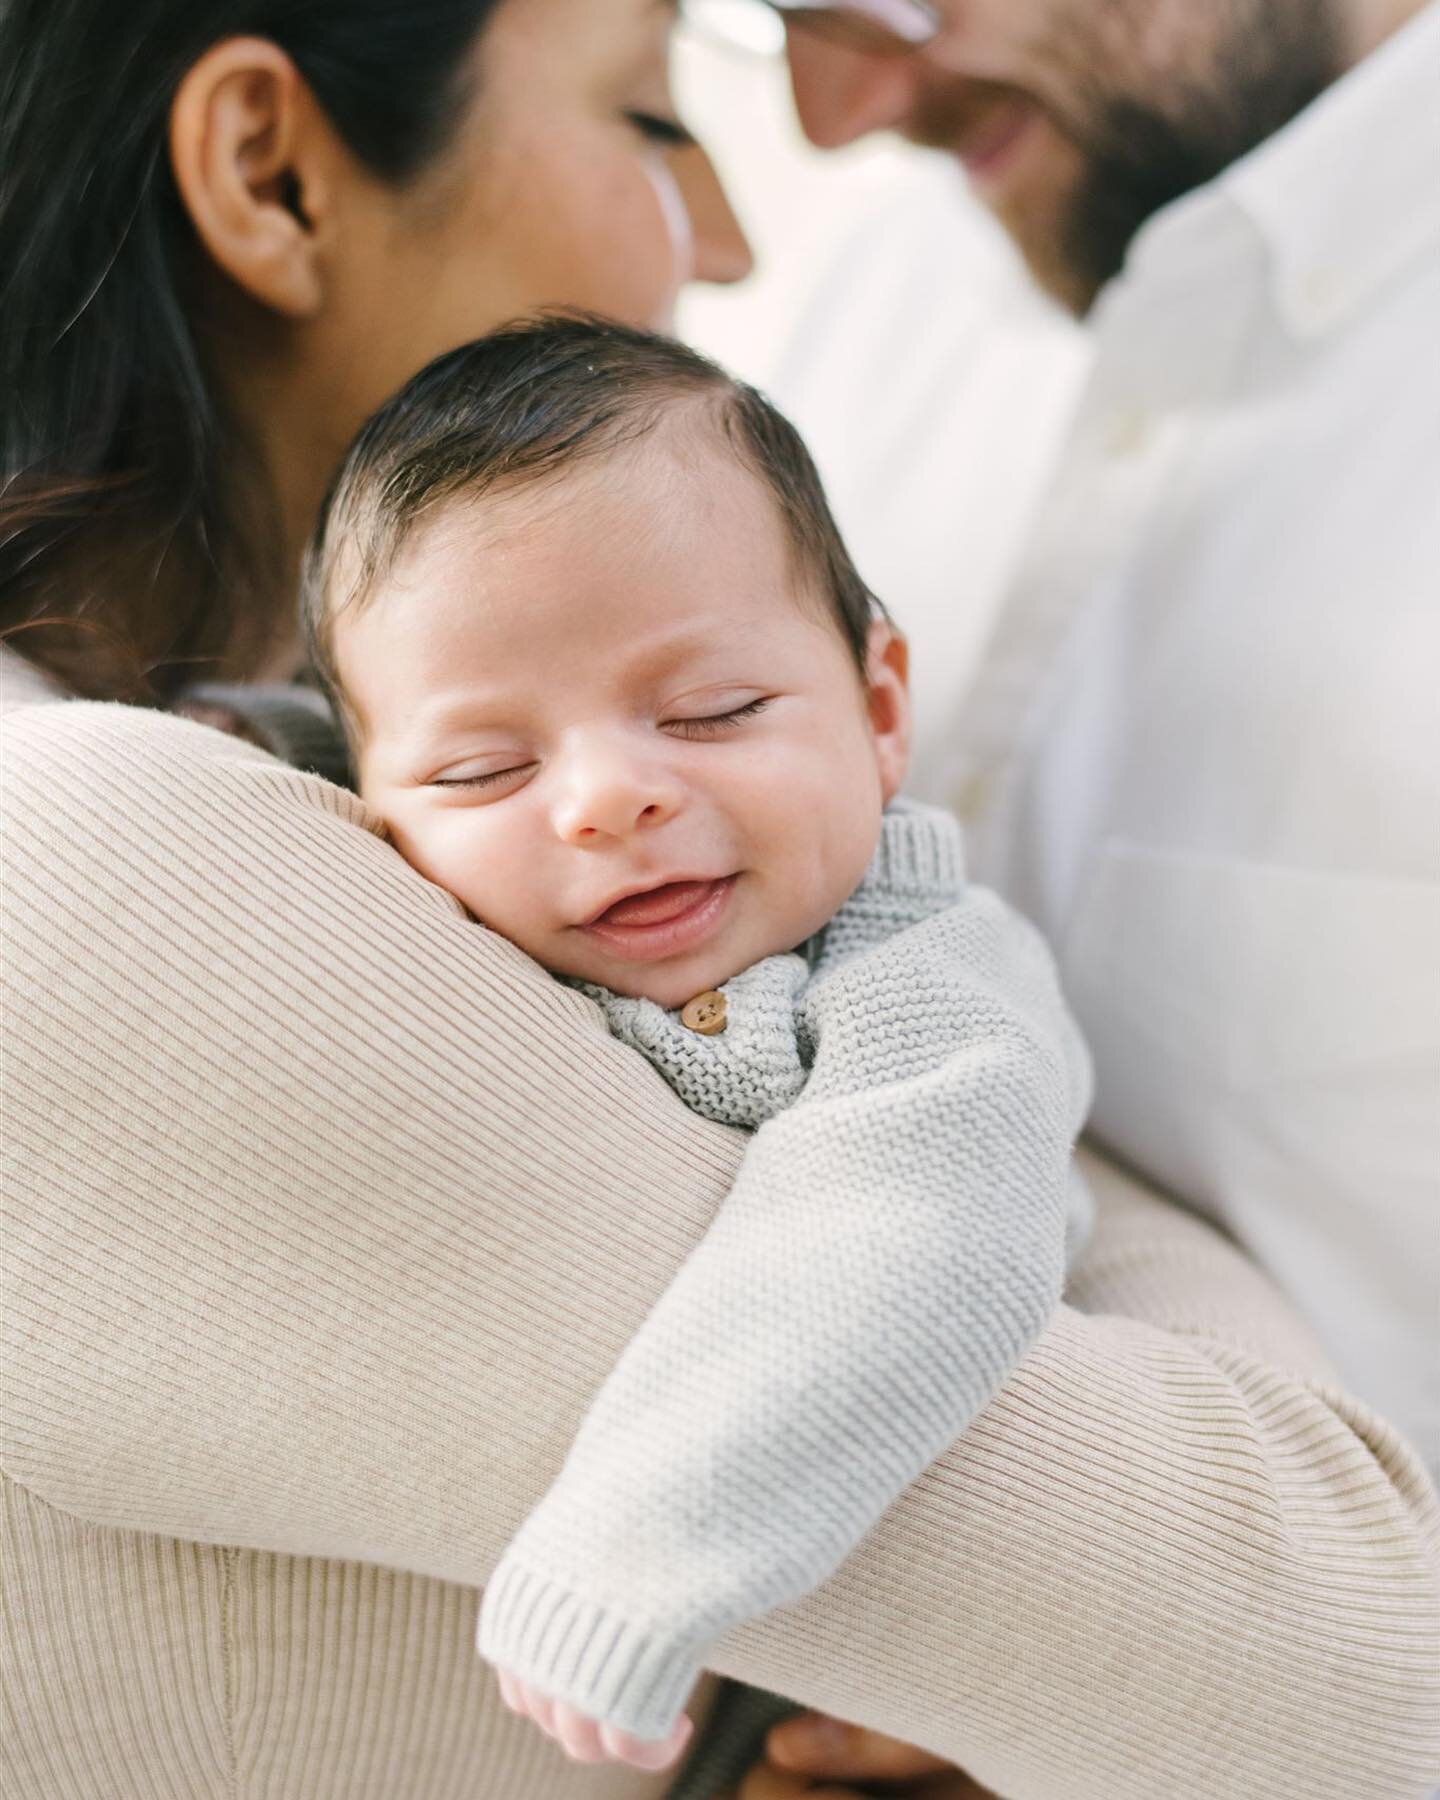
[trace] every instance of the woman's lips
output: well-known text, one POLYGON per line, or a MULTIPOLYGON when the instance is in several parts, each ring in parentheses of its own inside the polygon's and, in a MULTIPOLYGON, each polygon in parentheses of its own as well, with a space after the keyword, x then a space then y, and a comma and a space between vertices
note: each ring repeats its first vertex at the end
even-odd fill
POLYGON ((604 943, 609 950, 631 960, 656 961, 698 944, 718 928, 725 913, 737 878, 733 875, 724 878, 673 882, 619 900, 579 929, 604 943))

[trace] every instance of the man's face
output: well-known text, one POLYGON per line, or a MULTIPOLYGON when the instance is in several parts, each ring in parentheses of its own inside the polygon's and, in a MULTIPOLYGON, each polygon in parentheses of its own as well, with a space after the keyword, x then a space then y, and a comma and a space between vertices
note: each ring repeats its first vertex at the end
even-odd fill
POLYGON ((979 198, 997 214, 1043 285, 1078 313, 1119 269, 1134 233, 1154 211, 1214 176, 1285 123, 1335 79, 1347 62, 1338 0, 939 0, 940 33, 926 48, 906 54, 873 53, 794 20, 789 31, 789 57, 798 108, 806 133, 820 147, 836 147, 876 129, 894 129, 917 144, 953 153, 964 166, 979 198))

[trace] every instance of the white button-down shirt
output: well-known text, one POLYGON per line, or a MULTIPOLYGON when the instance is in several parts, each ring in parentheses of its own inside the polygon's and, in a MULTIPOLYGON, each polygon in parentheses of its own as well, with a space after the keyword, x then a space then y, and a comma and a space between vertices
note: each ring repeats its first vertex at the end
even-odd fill
MULTIPOLYGON (((1047 931, 1098 1064, 1095 1132, 1120 1157, 1221 1222, 1269 1268, 1326 1340, 1343 1375, 1440 1467, 1440 6, 1433 4, 1254 154, 1149 222, 1091 320, 1093 355, 1054 475, 980 673, 942 742, 922 732, 918 787, 947 794, 974 826, 975 865, 1047 931)), ((862 478, 858 450, 824 442, 846 527, 890 492, 938 491, 895 429, 862 478)), ((964 584, 962 491, 949 502, 961 512, 956 591, 964 584)), ((850 391, 850 418, 865 420, 867 397, 850 391)))

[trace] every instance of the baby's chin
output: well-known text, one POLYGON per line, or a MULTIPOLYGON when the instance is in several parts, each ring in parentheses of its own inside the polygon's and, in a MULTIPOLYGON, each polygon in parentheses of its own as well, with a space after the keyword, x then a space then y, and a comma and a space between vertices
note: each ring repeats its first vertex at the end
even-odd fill
POLYGON ((765 958, 795 950, 804 939, 777 932, 740 949, 718 943, 684 959, 648 964, 598 966, 570 978, 587 982, 623 996, 650 1000, 669 1011, 679 1010, 696 997, 719 988, 765 958))
POLYGON ((585 975, 582 979, 627 997, 647 999, 668 1010, 679 1010, 698 995, 717 989, 761 958, 753 957, 738 965, 734 960, 717 960, 701 963, 693 970, 666 970, 656 967, 585 975))
POLYGON ((755 907, 749 888, 743 885, 734 892, 731 916, 722 922, 709 938, 680 953, 649 959, 608 952, 603 946, 568 934, 553 961, 539 955, 555 972, 623 996, 649 1000, 668 1010, 679 1010, 696 997, 719 988, 766 958, 794 951, 823 926, 840 902, 826 908, 824 895, 781 910, 755 907))
POLYGON ((594 953, 587 955, 572 943, 536 942, 519 933, 502 932, 518 949, 567 982, 601 988, 624 997, 649 1000, 668 1010, 680 1010, 694 997, 716 989, 773 951, 766 947, 753 954, 723 953, 718 945, 687 957, 652 963, 631 962, 594 953))

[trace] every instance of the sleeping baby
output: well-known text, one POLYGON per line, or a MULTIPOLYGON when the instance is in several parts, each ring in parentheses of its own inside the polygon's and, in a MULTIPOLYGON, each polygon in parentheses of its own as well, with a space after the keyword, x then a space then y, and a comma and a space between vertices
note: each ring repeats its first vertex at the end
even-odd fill
POLYGON ((685 1698, 717 1640, 741 1622, 806 1594, 834 1572, 893 1500, 983 1409, 1052 1314, 1085 1219, 1070 1154, 1089 1102, 1089 1067, 1037 934, 964 875, 961 835, 949 816, 902 800, 909 721, 904 643, 851 565, 799 436, 765 399, 680 344, 599 320, 561 316, 511 328, 440 358, 383 407, 356 439, 328 501, 306 567, 306 610, 313 655, 345 722, 361 791, 413 867, 602 1009, 611 1031, 644 1054, 691 1108, 752 1134, 732 1193, 595 1398, 566 1459, 485 1586, 478 1637, 507 1698, 579 1758, 666 1767, 685 1745, 685 1698))

